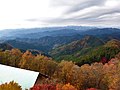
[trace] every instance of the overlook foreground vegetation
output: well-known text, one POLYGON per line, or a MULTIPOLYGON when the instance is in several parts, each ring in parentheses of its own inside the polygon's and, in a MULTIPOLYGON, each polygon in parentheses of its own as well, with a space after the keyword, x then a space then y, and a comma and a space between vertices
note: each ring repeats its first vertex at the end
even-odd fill
MULTIPOLYGON (((118 40, 114 40, 110 41, 101 47, 97 49, 100 52, 90 51, 90 52, 94 54, 86 54, 89 56, 84 60, 89 60, 90 63, 86 64, 86 62, 80 62, 70 61, 63 60, 59 62, 56 61, 49 57, 42 55, 33 55, 30 51, 22 52, 18 49, 7 50, 3 51, 1 49, 0 54, 0 63, 3 64, 15 67, 22 68, 30 70, 37 71, 44 74, 49 76, 49 78, 41 80, 40 83, 32 87, 31 86, 31 90, 119 90, 120 88, 120 44, 118 40), (46 89, 49 88, 51 89, 46 89), (96 58, 95 56, 96 54, 96 58)), ((4 84, 0 86, 0 88, 7 87, 12 87, 8 84, 4 84)), ((17 88, 16 86, 14 87, 14 83, 12 88, 16 88, 17 88)), ((17 89, 12 89, 10 90, 17 90, 17 89)), ((18 88, 18 89, 19 90, 21 90, 21 88, 18 88)), ((78 59, 81 60, 83 59, 78 59)), ((5 89, 0 89, 3 90, 5 89)))

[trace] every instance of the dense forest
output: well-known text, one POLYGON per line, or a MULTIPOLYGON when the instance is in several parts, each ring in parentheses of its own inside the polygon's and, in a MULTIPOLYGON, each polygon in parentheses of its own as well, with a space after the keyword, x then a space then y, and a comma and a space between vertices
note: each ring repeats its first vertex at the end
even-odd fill
MULTIPOLYGON (((0 63, 3 64, 15 67, 22 68, 29 70, 31 70, 36 71, 49 76, 49 78, 44 78, 44 79, 40 81, 41 82, 30 89, 33 90, 77 90, 119 90, 120 88, 120 78, 119 80, 120 74, 120 49, 120 44, 118 40, 114 40, 107 42, 104 46, 106 48, 102 48, 103 46, 98 49, 101 49, 99 59, 92 58, 93 56, 98 55, 98 52, 97 51, 95 55, 95 53, 94 49, 93 52, 91 49, 90 53, 94 53, 94 54, 90 54, 92 55, 87 59, 92 63, 89 63, 81 62, 81 64, 79 64, 75 62, 77 60, 72 61, 66 60, 59 61, 59 62, 55 60, 50 57, 45 56, 40 54, 36 55, 32 54, 28 49, 26 52, 22 52, 18 49, 12 48, 14 49, 8 50, 1 50, 0 53, 0 63)), ((6 88, 11 87, 11 83, 13 83, 13 87, 11 88, 18 88, 12 90, 21 90, 20 86, 12 81, 12 82, 9 83, 4 85, 5 84, 0 85, 0 88, 6 88), (14 85, 15 83, 15 87, 14 85)), ((7 90, 5 89, 0 89, 3 90, 7 90)))

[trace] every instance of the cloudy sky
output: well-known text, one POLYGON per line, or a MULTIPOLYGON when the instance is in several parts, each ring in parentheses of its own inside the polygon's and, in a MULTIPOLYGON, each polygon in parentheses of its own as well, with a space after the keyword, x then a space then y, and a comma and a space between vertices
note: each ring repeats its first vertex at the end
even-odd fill
POLYGON ((120 0, 0 0, 0 29, 19 28, 25 28, 40 27, 53 26, 72 25, 78 25, 97 26, 119 26, 120 24, 120 0))

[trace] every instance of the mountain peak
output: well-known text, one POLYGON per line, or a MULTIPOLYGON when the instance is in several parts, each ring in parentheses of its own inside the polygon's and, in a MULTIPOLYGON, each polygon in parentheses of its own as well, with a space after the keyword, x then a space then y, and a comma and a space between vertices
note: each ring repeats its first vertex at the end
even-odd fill
POLYGON ((74 41, 68 44, 58 47, 53 50, 52 50, 51 54, 53 55, 56 54, 60 54, 58 53, 63 54, 65 55, 66 54, 71 54, 75 52, 79 51, 86 48, 95 48, 96 47, 104 44, 104 42, 98 38, 94 36, 90 36, 88 35, 86 36, 80 40, 74 41))
POLYGON ((0 49, 5 50, 10 50, 14 47, 10 45, 11 44, 5 43, 0 43, 0 49))
POLYGON ((120 41, 115 39, 113 39, 109 41, 105 44, 105 47, 115 47, 120 48, 120 41))

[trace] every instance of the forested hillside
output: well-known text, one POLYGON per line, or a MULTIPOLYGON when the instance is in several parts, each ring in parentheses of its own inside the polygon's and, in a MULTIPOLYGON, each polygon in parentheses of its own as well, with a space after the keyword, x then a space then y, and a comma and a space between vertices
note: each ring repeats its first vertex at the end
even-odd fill
POLYGON ((61 46, 58 47, 52 50, 50 53, 52 56, 58 58, 62 56, 63 54, 63 56, 66 55, 71 55, 78 52, 83 51, 81 53, 82 55, 82 53, 85 54, 84 52, 85 52, 86 49, 88 53, 90 48, 91 49, 92 49, 105 44, 104 43, 104 42, 98 38, 94 36, 85 36, 85 37, 79 40, 71 42, 71 43, 61 46))
MULTIPOLYGON (((36 56, 32 54, 30 53, 32 52, 27 51, 24 53, 17 49, 11 49, 13 50, 1 51, 0 52, 0 63, 3 64, 12 66, 26 69, 30 70, 37 71, 44 74, 49 76, 49 79, 42 79, 40 83, 31 88, 31 90, 37 90, 38 87, 38 90, 43 90, 43 89, 48 90, 66 90, 67 87, 67 90, 99 90, 97 89, 104 90, 110 90, 108 89, 119 90, 120 88, 119 86, 120 82, 120 78, 119 80, 120 72, 120 52, 114 56, 115 57, 111 59, 107 62, 97 62, 95 61, 97 60, 93 59, 94 62, 90 64, 85 64, 80 67, 73 62, 71 61, 66 61, 64 60, 60 62, 57 62, 52 59, 42 55, 38 55, 36 56), (44 88, 42 89, 40 88, 44 88)), ((21 90, 21 89, 18 84, 15 84, 15 87, 13 82, 10 83, 10 84, 0 85, 0 88, 5 88, 9 87, 16 88, 17 90, 21 90), (10 86, 11 84, 11 83, 14 85, 10 86)), ((110 43, 109 47, 111 47, 113 43, 109 42, 108 43, 110 43)), ((107 44, 103 47, 109 46, 107 44)), ((119 48, 118 46, 115 47, 119 48)), ((0 89, 3 90, 5 89, 0 89)))
POLYGON ((53 49, 62 45, 64 45, 70 43, 74 41, 80 40, 86 36, 93 36, 100 39, 101 41, 106 42, 112 39, 115 39, 120 40, 120 29, 114 28, 102 28, 90 27, 74 26, 70 26, 66 27, 58 27, 44 28, 40 28, 26 29, 10 30, 6 31, 8 32, 2 31, 0 31, 1 35, 0 41, 11 44, 13 47, 25 50, 31 49, 35 49, 46 53, 46 54, 53 49), (23 32, 25 33, 22 33, 23 32))
POLYGON ((66 45, 61 46, 54 49, 50 52, 50 55, 56 60, 67 60, 77 62, 78 65, 89 64, 90 64, 96 61, 96 62, 100 62, 103 59, 105 59, 105 62, 107 62, 112 58, 119 52, 120 52, 120 41, 119 41, 115 39, 113 39, 109 41, 106 43, 101 40, 98 38, 91 36, 86 36, 86 37, 82 39, 77 41, 73 41, 73 42, 66 45))

